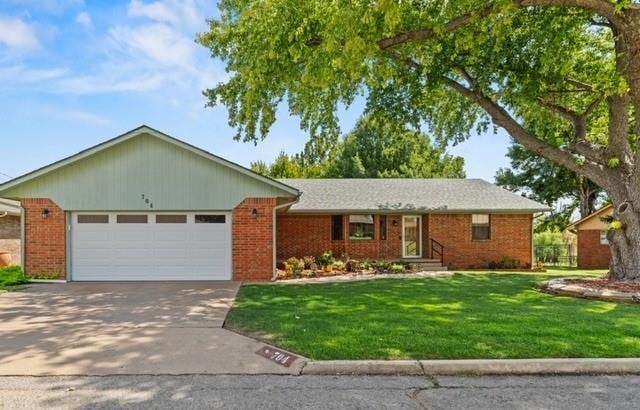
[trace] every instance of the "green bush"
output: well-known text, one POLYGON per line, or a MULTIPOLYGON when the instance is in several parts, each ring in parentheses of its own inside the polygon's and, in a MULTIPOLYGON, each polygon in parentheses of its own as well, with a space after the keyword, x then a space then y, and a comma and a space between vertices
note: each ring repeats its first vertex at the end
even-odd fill
POLYGON ((393 265, 389 266, 388 270, 393 273, 404 273, 406 270, 405 266, 401 264, 391 264, 393 265))
POLYGON ((316 259, 317 263, 321 266, 325 266, 332 265, 335 263, 335 258, 331 250, 328 250, 318 257, 316 259))
POLYGON ((28 283, 29 279, 25 275, 20 266, 10 266, 8 267, 0 268, 0 288, 19 285, 28 283))
POLYGON ((286 271, 291 274, 295 277, 299 277, 300 275, 303 271, 305 267, 304 261, 296 258, 295 257, 291 257, 285 261, 286 271))

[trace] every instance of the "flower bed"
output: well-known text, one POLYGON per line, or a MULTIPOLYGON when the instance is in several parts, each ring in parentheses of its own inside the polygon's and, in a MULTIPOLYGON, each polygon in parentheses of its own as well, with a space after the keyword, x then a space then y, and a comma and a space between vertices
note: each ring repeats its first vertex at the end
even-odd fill
POLYGON ((330 277, 349 275, 350 276, 366 276, 386 274, 409 274, 419 272, 411 263, 403 262, 380 261, 370 260, 355 260, 345 256, 340 260, 336 260, 330 250, 317 257, 308 256, 299 259, 294 257, 288 259, 281 264, 281 268, 277 272, 277 280, 283 280, 330 277))
POLYGON ((590 279, 568 278, 555 279, 544 282, 540 285, 540 290, 546 293, 557 295, 601 300, 608 301, 630 303, 640 303, 640 284, 636 283, 615 282, 605 278, 590 279))

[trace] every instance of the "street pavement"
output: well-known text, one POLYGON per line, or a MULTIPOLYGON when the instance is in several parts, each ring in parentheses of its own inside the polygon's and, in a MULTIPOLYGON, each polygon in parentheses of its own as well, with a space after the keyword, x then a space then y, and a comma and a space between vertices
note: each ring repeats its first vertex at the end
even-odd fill
POLYGON ((149 375, 106 376, 0 377, 0 409, 26 409, 49 408, 74 409, 97 408, 173 409, 202 408, 249 409, 520 409, 640 409, 640 376, 493 376, 471 377, 321 376, 292 376, 262 375, 258 376, 216 375, 156 376, 149 375))

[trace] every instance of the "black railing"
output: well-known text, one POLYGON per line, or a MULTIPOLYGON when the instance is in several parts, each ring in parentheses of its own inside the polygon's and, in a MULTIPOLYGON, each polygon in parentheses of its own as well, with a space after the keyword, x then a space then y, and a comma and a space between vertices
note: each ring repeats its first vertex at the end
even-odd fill
POLYGON ((444 246, 440 243, 434 239, 430 239, 431 247, 431 259, 439 259, 441 265, 444 265, 444 246), (437 256, 438 258, 435 257, 437 256))

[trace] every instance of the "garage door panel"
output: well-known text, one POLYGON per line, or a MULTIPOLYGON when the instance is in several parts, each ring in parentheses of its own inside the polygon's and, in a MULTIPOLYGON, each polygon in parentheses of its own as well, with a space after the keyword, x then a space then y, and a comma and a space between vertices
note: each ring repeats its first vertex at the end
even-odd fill
MULTIPOLYGON (((78 223, 77 213, 72 215, 72 279, 80 281, 105 280, 229 280, 231 276, 231 215, 225 214, 225 223, 195 223, 195 213, 187 213, 187 223, 156 223, 156 213, 146 213, 148 223, 117 223, 117 214, 109 213, 109 223, 78 223)), ((163 220, 184 221, 184 218, 159 218, 163 220)), ((131 220, 136 218, 120 218, 124 220, 131 220)))

